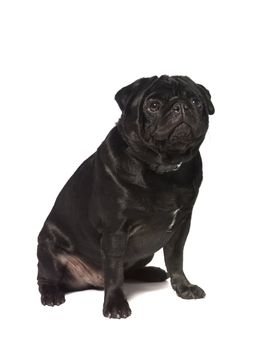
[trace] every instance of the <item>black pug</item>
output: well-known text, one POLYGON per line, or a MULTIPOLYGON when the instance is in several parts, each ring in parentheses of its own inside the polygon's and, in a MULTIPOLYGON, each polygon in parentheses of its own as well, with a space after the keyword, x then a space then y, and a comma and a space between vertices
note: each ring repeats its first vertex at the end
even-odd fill
POLYGON ((103 312, 104 316, 115 318, 126 318, 132 313, 122 289, 125 279, 154 282, 166 280, 169 276, 173 288, 180 297, 187 299, 203 298, 205 294, 201 288, 188 282, 183 270, 183 249, 189 231, 192 211, 202 179, 202 165, 199 147, 203 141, 208 128, 208 115, 214 114, 214 109, 209 91, 201 85, 194 83, 188 76, 164 76, 140 79, 118 91, 115 98, 122 111, 122 115, 116 126, 112 129, 94 154, 84 161, 62 189, 38 237, 38 282, 42 304, 51 306, 63 304, 66 292, 91 288, 104 289, 105 293, 103 312), (167 272, 157 267, 146 266, 160 248, 163 248, 167 272))

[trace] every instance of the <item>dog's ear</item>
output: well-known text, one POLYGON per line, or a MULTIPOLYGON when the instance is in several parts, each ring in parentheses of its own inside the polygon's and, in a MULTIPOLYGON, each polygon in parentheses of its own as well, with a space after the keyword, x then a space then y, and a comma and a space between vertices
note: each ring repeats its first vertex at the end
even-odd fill
POLYGON ((197 84, 199 90, 201 94, 204 99, 206 107, 208 112, 210 116, 211 115, 215 113, 215 109, 211 101, 211 97, 210 93, 203 85, 199 84, 197 84))
POLYGON ((117 92, 115 96, 115 99, 119 106, 122 112, 124 111, 126 107, 128 102, 132 96, 140 91, 141 91, 145 90, 146 86, 147 88, 151 82, 157 79, 157 75, 149 78, 143 78, 139 79, 132 83, 127 86, 124 87, 117 92))

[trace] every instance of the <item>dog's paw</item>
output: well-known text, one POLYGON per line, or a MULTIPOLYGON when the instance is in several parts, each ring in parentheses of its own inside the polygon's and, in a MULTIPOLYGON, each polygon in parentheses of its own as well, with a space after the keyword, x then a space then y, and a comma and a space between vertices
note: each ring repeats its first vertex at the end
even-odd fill
POLYGON ((57 305, 58 306, 64 303, 65 301, 65 296, 63 292, 58 287, 54 286, 43 286, 41 289, 41 303, 44 305, 53 306, 57 305))
POLYGON ((178 296, 184 299, 197 299, 204 298, 206 294, 205 293, 203 289, 196 285, 189 284, 187 285, 181 285, 173 286, 173 287, 176 292, 178 296))
POLYGON ((123 294, 117 293, 119 294, 113 293, 115 294, 111 295, 105 300, 103 310, 103 315, 106 317, 111 318, 115 318, 119 319, 122 318, 126 318, 131 315, 131 310, 128 303, 123 294))

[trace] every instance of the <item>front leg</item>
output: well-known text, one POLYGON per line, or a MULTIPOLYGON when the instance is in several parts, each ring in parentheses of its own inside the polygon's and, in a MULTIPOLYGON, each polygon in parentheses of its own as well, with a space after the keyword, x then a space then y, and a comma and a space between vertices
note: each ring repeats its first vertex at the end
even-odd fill
POLYGON ((128 303, 123 292, 122 287, 124 279, 124 254, 126 249, 127 239, 127 234, 120 230, 112 235, 108 234, 104 235, 102 242, 102 247, 104 270, 104 282, 105 294, 103 310, 103 316, 111 318, 125 318, 131 315, 131 311, 128 303))
POLYGON ((187 211, 180 210, 175 220, 175 224, 173 229, 174 233, 170 240, 164 247, 164 252, 165 262, 167 269, 169 275, 171 279, 171 284, 177 295, 185 299, 194 299, 201 298, 205 297, 205 292, 201 288, 196 285, 191 284, 186 277, 183 270, 183 251, 186 239, 190 228, 192 209, 187 211))

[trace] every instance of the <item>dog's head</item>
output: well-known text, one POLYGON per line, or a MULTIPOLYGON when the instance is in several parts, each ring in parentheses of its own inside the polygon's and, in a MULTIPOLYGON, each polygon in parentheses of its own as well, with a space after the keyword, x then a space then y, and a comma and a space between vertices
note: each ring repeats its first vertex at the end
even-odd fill
POLYGON ((119 105, 122 111, 122 115, 118 123, 118 128, 122 136, 129 146, 136 157, 149 164, 154 170, 162 172, 176 170, 179 164, 190 160, 197 152, 204 138, 208 128, 208 115, 214 114, 214 109, 209 91, 201 85, 193 82, 190 78, 183 76, 174 76, 170 77, 164 75, 160 77, 142 78, 123 88, 116 94, 115 98, 119 105))

